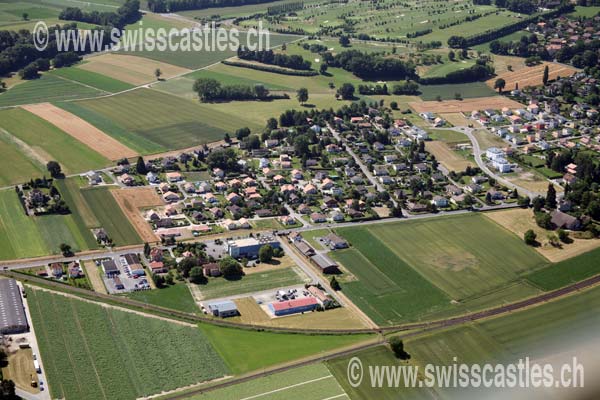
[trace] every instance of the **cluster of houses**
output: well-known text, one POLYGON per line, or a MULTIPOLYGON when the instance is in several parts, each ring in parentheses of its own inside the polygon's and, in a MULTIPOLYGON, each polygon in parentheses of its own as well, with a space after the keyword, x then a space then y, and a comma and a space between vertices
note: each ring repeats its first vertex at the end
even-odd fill
POLYGON ((565 47, 569 47, 575 45, 579 42, 588 44, 595 40, 600 39, 600 18, 598 16, 582 20, 562 16, 546 21, 542 21, 535 24, 531 24, 528 28, 529 32, 534 32, 539 34, 545 38, 543 45, 548 53, 552 56, 565 47))

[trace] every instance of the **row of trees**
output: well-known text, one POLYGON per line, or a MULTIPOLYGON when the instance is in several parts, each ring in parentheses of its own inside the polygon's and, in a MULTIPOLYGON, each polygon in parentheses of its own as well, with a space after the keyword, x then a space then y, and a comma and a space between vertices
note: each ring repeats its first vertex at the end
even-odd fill
POLYGON ((301 70, 311 70, 311 62, 303 59, 303 57, 299 55, 290 55, 275 53, 271 50, 251 51, 242 46, 238 48, 237 53, 238 58, 246 60, 256 61, 262 63, 276 65, 280 67, 301 70))
POLYGON ((150 11, 158 13, 175 12, 185 10, 193 10, 220 7, 229 7, 267 3, 275 0, 148 0, 148 7, 150 11))
POLYGON ((262 85, 254 85, 254 86, 238 84, 232 85, 222 85, 218 80, 211 78, 199 78, 194 82, 193 89, 198 95, 201 102, 207 102, 241 100, 265 100, 270 98, 269 90, 262 85))
POLYGON ((59 14, 59 19, 63 20, 78 21, 104 26, 116 27, 122 29, 124 26, 135 22, 141 18, 141 14, 139 10, 140 6, 139 0, 128 0, 114 12, 105 12, 93 11, 87 12, 75 7, 68 7, 59 14))
POLYGON ((451 72, 445 76, 441 77, 420 78, 419 82, 426 85, 441 84, 464 83, 485 80, 494 74, 494 68, 483 60, 477 60, 476 64, 468 68, 451 72))
POLYGON ((362 84, 358 86, 358 90, 360 94, 367 95, 387 95, 391 94, 398 95, 415 95, 419 94, 419 86, 416 82, 410 81, 406 81, 401 83, 393 85, 391 92, 388 88, 387 84, 379 85, 372 85, 362 84))
POLYGON ((378 54, 369 54, 361 52, 357 50, 349 50, 339 53, 334 56, 330 53, 323 53, 323 61, 331 67, 341 68, 352 73, 361 78, 367 80, 399 80, 412 79, 416 78, 415 65, 393 58, 388 58, 378 54))

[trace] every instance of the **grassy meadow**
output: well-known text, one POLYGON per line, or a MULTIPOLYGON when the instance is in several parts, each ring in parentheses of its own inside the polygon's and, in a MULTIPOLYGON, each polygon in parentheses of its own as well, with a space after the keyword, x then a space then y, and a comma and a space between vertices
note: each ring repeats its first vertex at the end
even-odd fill
POLYGON ((200 311, 192 296, 189 289, 185 283, 176 283, 176 284, 155 290, 134 292, 127 294, 128 298, 150 304, 190 313, 196 313, 200 311))
POLYGON ((109 160, 105 158, 90 148, 45 120, 23 109, 15 108, 0 111, 0 127, 25 143, 33 152, 38 153, 40 157, 48 160, 56 160, 61 164, 63 172, 70 174, 100 168, 110 164, 109 160))
POLYGON ((205 335, 195 328, 114 309, 38 290, 28 290, 28 300, 51 393, 53 398, 130 400, 217 378, 228 373, 228 369, 205 335))
MULTIPOLYGON (((442 313, 453 308, 449 300, 474 301, 473 307, 477 308, 501 299, 491 294, 520 279, 531 271, 545 267, 547 263, 544 258, 528 247, 519 239, 478 214, 453 217, 339 229, 336 231, 350 241, 351 249, 334 252, 333 257, 348 269, 353 278, 342 278, 342 290, 376 322, 386 324, 403 322, 429 314, 442 313)), ((534 288, 517 287, 516 292, 524 295, 537 293, 534 288)))
POLYGON ((58 76, 69 81, 73 81, 102 91, 108 93, 114 93, 133 88, 134 86, 128 83, 94 72, 75 67, 69 67, 65 68, 54 69, 51 73, 53 75, 58 76))
POLYGON ((47 173, 43 164, 37 160, 26 156, 15 142, 13 137, 4 131, 0 131, 0 154, 2 154, 2 159, 0 162, 0 186, 7 186, 21 183, 35 177, 40 177, 47 173))

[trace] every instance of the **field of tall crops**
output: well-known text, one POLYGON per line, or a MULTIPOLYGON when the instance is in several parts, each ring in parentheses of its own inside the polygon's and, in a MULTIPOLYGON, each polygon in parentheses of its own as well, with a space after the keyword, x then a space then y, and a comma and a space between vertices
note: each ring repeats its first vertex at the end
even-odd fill
POLYGON ((204 335, 199 329, 101 306, 91 303, 39 290, 28 290, 28 301, 52 398, 103 400, 129 400, 221 377, 228 373, 228 368, 204 335))

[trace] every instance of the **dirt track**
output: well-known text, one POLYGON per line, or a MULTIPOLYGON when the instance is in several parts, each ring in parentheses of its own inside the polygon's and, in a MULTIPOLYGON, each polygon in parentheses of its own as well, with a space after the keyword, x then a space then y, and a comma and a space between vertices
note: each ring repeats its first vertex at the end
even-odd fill
POLYGON ((49 122, 76 139, 110 160, 118 160, 124 158, 129 158, 137 156, 139 154, 126 146, 89 123, 63 109, 57 107, 49 103, 31 104, 21 107, 26 110, 49 122))
POLYGON ((417 113, 427 112, 438 113, 449 113, 470 112, 475 110, 494 109, 502 109, 503 107, 514 108, 520 108, 524 106, 517 102, 501 96, 494 96, 490 97, 486 97, 461 100, 432 101, 416 102, 409 103, 409 106, 414 109, 417 113))
POLYGON ((116 190, 111 191, 115 199, 144 242, 155 243, 158 239, 147 222, 141 215, 140 208, 152 207, 164 205, 164 203, 153 188, 149 187, 136 188, 116 190))

